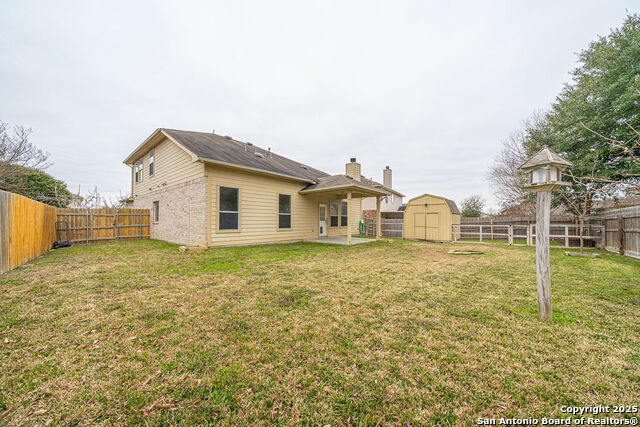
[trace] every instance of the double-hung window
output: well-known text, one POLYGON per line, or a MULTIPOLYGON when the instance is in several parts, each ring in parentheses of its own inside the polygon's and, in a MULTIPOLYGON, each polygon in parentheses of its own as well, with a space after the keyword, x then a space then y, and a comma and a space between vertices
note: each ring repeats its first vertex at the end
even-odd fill
POLYGON ((330 203, 330 226, 333 227, 337 227, 339 224, 339 202, 336 200, 331 200, 330 203))
POLYGON ((220 186, 219 189, 219 230, 239 230, 239 188, 224 187, 220 186))
POLYGON ((135 171, 135 182, 140 182, 142 181, 143 169, 143 160, 141 159, 136 162, 134 167, 135 171))
POLYGON ((348 223, 348 203, 342 200, 341 205, 341 226, 346 227, 348 223))
POLYGON ((155 223, 159 222, 159 201, 153 201, 152 208, 153 206, 153 222, 155 223))
POLYGON ((291 229, 291 195, 285 194, 278 194, 278 229, 291 229))
POLYGON ((151 150, 149 154, 149 176, 153 176, 154 174, 154 161, 155 159, 154 150, 151 150))

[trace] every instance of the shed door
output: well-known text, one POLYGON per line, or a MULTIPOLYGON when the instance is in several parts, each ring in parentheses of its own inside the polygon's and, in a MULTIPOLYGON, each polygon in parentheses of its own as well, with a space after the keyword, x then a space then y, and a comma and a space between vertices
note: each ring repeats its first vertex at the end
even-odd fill
POLYGON ((441 240, 440 233, 440 214, 436 212, 426 213, 426 240, 441 240))
POLYGON ((414 239, 421 239, 426 240, 426 219, 424 213, 414 213, 414 239))

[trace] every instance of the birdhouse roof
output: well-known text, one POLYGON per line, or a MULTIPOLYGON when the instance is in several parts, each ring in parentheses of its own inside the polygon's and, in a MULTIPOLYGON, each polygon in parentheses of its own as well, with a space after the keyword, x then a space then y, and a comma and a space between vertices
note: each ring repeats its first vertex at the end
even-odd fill
POLYGON ((565 167, 570 167, 574 165, 557 154, 553 152, 546 146, 544 148, 532 157, 519 168, 525 170, 529 170, 542 165, 546 165, 553 164, 565 167))

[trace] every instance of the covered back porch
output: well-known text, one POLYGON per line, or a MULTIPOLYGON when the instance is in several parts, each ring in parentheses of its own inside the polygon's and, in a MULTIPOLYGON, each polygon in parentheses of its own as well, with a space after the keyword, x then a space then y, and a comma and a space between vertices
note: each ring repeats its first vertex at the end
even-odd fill
MULTIPOLYGON (((381 198, 388 196, 387 192, 345 175, 336 175, 320 179, 318 183, 309 186, 299 192, 302 195, 306 195, 318 197, 324 200, 346 201, 347 205, 347 213, 346 236, 322 236, 322 232, 317 238, 307 239, 307 241, 316 241, 320 243, 327 243, 351 245, 370 242, 373 239, 365 239, 353 237, 353 229, 362 216, 361 209, 355 219, 354 216, 352 205, 354 199, 360 199, 370 197, 376 197, 376 222, 379 226, 381 219, 381 198)), ((322 223, 322 209, 319 205, 319 219, 322 223)), ((376 240, 380 240, 381 236, 380 231, 377 231, 376 240)), ((377 230, 381 230, 378 225, 377 230)), ((329 218, 331 214, 329 211, 329 218)))

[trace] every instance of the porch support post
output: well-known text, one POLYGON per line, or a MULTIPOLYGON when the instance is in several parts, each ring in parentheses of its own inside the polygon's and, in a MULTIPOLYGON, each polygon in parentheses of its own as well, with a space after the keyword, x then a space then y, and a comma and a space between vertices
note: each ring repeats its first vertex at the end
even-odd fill
POLYGON ((376 196, 376 240, 381 240, 382 235, 381 230, 381 203, 380 196, 376 196))
POLYGON ((352 203, 351 205, 352 193, 348 191, 347 196, 347 243, 349 246, 352 245, 352 220, 351 209, 352 203))

